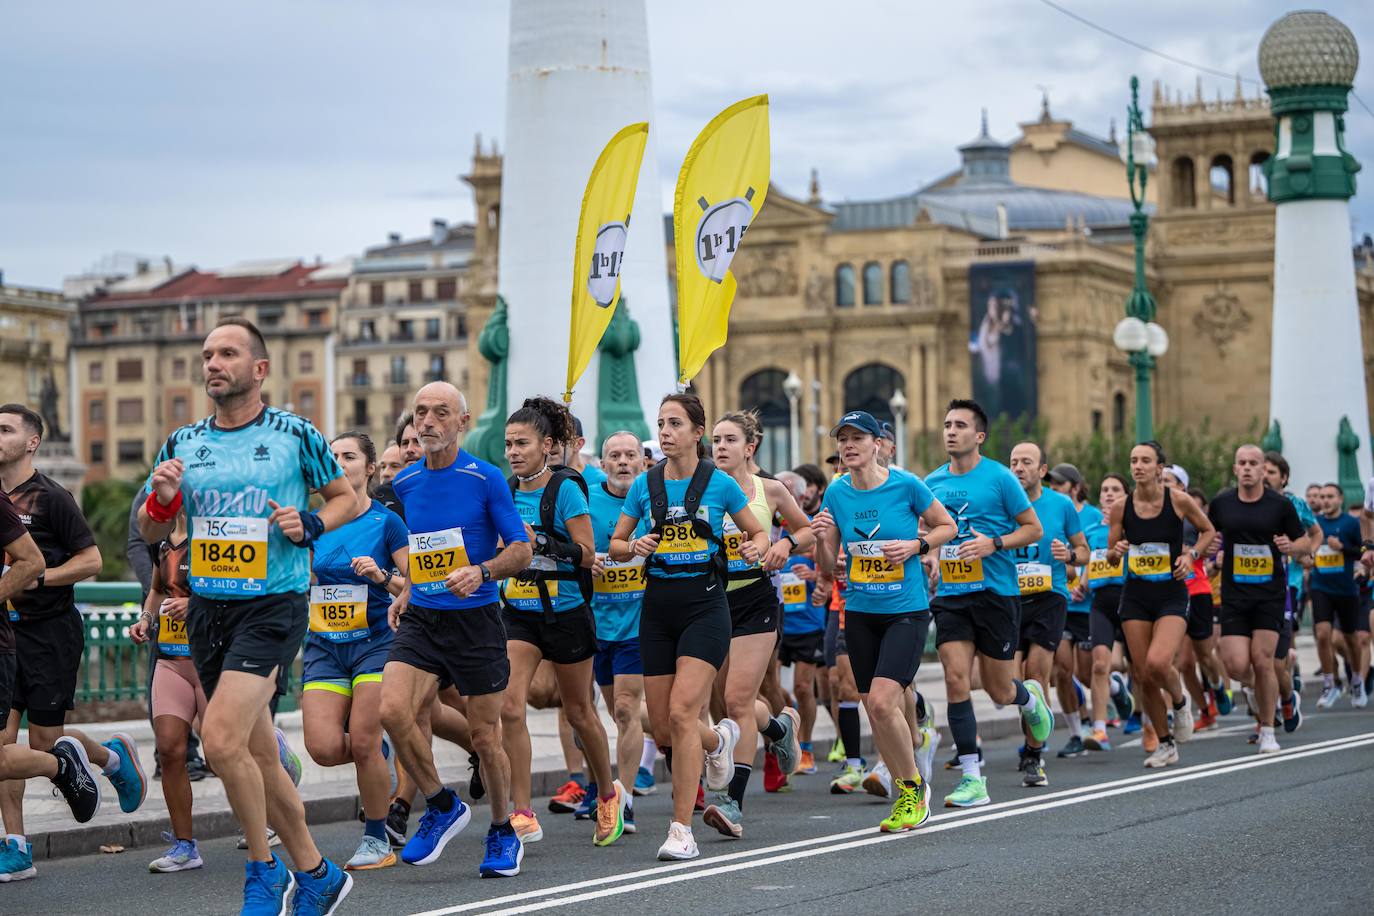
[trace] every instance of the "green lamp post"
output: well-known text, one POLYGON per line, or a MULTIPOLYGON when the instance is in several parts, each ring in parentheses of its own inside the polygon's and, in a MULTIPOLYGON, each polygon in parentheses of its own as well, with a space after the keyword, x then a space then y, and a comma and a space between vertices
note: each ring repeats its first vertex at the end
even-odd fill
POLYGON ((1149 218, 1144 209, 1149 166, 1154 159, 1152 139, 1145 129, 1138 101, 1138 79, 1133 75, 1130 82, 1132 98, 1127 114, 1127 137, 1122 150, 1134 212, 1129 216, 1135 249, 1135 276, 1133 289, 1126 302, 1126 316, 1115 328, 1113 338, 1116 347, 1127 354, 1135 375, 1136 391, 1135 411, 1136 441, 1145 441, 1153 438, 1151 379, 1156 360, 1167 352, 1169 343, 1167 332, 1155 322, 1156 303, 1145 283, 1145 243, 1149 218))

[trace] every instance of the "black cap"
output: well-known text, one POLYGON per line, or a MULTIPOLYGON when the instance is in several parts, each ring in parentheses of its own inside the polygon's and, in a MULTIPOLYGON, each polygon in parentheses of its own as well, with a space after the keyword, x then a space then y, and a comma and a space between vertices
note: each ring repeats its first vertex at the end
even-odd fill
POLYGON ((848 426, 876 438, 882 437, 883 433, 881 424, 870 413, 863 411, 850 411, 844 415, 831 431, 830 435, 835 437, 843 427, 848 426))
POLYGON ((1075 466, 1066 462, 1055 466, 1047 473, 1047 479, 1054 483, 1070 483, 1077 486, 1084 483, 1083 476, 1075 466))
POLYGON ((825 463, 829 465, 839 465, 841 460, 839 454, 832 454, 825 459, 825 463))
POLYGON ((585 438, 582 422, 574 415, 572 418, 575 430, 576 436, 580 438, 585 438))

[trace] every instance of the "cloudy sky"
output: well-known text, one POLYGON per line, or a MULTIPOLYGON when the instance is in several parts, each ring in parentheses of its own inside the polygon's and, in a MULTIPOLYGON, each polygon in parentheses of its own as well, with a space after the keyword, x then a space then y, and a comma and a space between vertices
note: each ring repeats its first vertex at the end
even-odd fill
MULTIPOLYGON (((383 241, 388 231, 425 235, 431 218, 468 219, 471 199, 458 177, 468 167, 475 134, 503 138, 508 3, 497 0, 238 0, 229 4, 146 0, 7 4, 0 18, 7 41, 0 67, 0 265, 6 282, 51 286, 119 251, 211 268, 253 257, 341 257, 383 241)), ((1156 78, 1191 92, 1198 74, 1095 33, 1036 0, 972 0, 951 4, 902 0, 695 0, 691 3, 650 0, 649 21, 655 83, 657 148, 667 201, 684 150, 705 121, 732 101, 764 90, 772 96, 773 179, 786 192, 803 195, 810 168, 817 167, 827 200, 887 196, 910 190, 957 165, 954 147, 977 133, 979 107, 988 107, 993 135, 1009 140, 1038 111, 1040 87, 1048 89, 1054 114, 1102 136, 1127 105, 1129 75, 1139 74, 1147 91, 1156 78)), ((1293 5, 1265 0, 1059 0, 1059 4, 1176 57, 1256 79, 1255 49, 1266 26, 1293 5)), ((1374 117, 1352 102, 1347 144, 1365 166, 1351 230, 1374 233, 1374 117)), ((1374 6, 1366 0, 1335 0, 1325 6, 1349 25, 1370 55, 1374 53, 1374 6)), ((1374 107, 1374 67, 1364 63, 1355 91, 1374 107)), ((1203 75, 1205 95, 1233 92, 1234 81, 1203 75)))

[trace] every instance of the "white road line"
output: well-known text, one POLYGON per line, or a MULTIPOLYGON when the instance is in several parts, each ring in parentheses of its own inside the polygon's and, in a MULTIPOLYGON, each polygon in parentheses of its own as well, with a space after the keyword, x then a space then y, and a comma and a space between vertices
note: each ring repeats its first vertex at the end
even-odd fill
MULTIPOLYGON (((1254 730, 1255 726, 1253 722, 1211 729, 1200 732, 1195 732, 1188 743, 1223 736, 1229 734, 1254 730)), ((1135 738, 1116 746, 1122 748, 1139 747, 1143 741, 1139 738, 1135 738)))
POLYGON ((1157 786, 1189 781, 1374 744, 1374 731, 1300 746, 1272 755, 1253 755, 1151 773, 978 808, 934 815, 919 831, 900 834, 876 834, 871 827, 688 862, 676 863, 426 911, 413 916, 445 916, 512 904, 526 904, 489 912, 489 916, 532 912, 547 907, 555 907, 708 876, 929 834, 964 826, 1126 794, 1157 786), (585 893, 567 896, 570 892, 600 887, 585 893), (556 896, 539 902, 524 902, 556 896))

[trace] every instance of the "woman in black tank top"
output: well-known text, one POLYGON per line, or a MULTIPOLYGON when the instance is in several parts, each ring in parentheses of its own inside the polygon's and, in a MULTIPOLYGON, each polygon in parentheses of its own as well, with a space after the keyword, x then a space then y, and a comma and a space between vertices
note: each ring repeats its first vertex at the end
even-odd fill
POLYGON ((1186 634, 1188 603, 1185 581, 1198 554, 1206 551, 1215 532, 1208 518, 1184 491, 1163 486, 1162 475, 1165 457, 1159 443, 1147 442, 1133 447, 1130 457, 1134 491, 1110 510, 1107 520, 1110 528, 1108 560, 1126 559, 1126 577, 1121 596, 1120 617, 1137 680, 1141 683, 1141 699, 1150 720, 1145 743, 1149 745, 1152 731, 1160 743, 1145 761, 1148 768, 1162 767, 1179 762, 1175 742, 1191 738, 1193 721, 1180 676, 1172 663, 1186 634), (1199 530, 1196 546, 1185 550, 1182 538, 1185 518, 1199 530), (1166 693, 1174 712, 1173 729, 1169 725, 1166 693))

